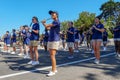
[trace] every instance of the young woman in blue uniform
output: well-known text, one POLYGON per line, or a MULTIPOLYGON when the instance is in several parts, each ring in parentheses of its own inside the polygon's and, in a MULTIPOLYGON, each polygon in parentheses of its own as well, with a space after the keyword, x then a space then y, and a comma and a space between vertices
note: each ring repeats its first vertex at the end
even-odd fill
POLYGON ((39 65, 39 62, 38 57, 39 59, 38 49, 39 37, 39 33, 40 27, 39 22, 37 17, 33 17, 32 20, 33 25, 31 30, 30 41, 30 51, 31 61, 27 63, 29 64, 34 65, 39 65))
POLYGON ((24 44, 23 42, 24 46, 25 50, 24 49, 25 54, 24 56, 25 60, 27 57, 29 59, 30 58, 29 51, 30 39, 30 35, 31 35, 29 31, 29 27, 26 25, 25 24, 25 29, 24 40, 24 44))
POLYGON ((50 13, 52 20, 53 18, 53 22, 50 24, 46 24, 46 20, 43 20, 42 23, 45 27, 46 29, 50 29, 48 41, 48 47, 50 54, 52 65, 52 71, 51 71, 46 75, 48 76, 52 76, 56 74, 57 73, 56 64, 56 59, 55 54, 56 56, 56 51, 58 50, 60 38, 60 23, 58 15, 58 13, 54 11, 49 11, 49 15, 50 13))
POLYGON ((94 51, 94 54, 96 58, 94 62, 94 63, 99 64, 100 62, 100 48, 102 40, 102 34, 104 31, 104 25, 101 23, 99 18, 95 18, 95 23, 92 27, 92 34, 93 32, 92 37, 92 43, 94 51))
POLYGON ((6 41, 5 40, 6 44, 6 48, 7 52, 10 52, 10 48, 11 40, 11 35, 8 30, 7 32, 6 30, 6 37, 5 35, 6 41))
POLYGON ((74 55, 74 48, 75 36, 75 28, 73 26, 73 22, 68 22, 68 25, 69 27, 67 31, 67 45, 69 50, 69 54, 68 58, 70 59, 74 58, 73 53, 74 55))
POLYGON ((16 36, 17 38, 16 34, 16 30, 14 28, 12 31, 11 41, 13 49, 13 53, 12 51, 11 54, 16 54, 16 36))
POLYGON ((107 45, 108 37, 108 33, 105 27, 105 31, 103 33, 103 50, 106 51, 107 47, 106 49, 107 45))
POLYGON ((23 37, 23 33, 25 33, 25 27, 23 26, 21 26, 20 29, 18 36, 18 41, 17 42, 19 46, 20 51, 18 55, 21 56, 25 55, 24 54, 23 49, 23 41, 24 41, 23 37))

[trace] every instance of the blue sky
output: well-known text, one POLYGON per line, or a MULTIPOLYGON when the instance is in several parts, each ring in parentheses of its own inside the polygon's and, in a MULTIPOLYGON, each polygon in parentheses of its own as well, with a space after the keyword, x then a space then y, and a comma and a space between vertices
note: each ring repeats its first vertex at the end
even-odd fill
MULTIPOLYGON (((48 11, 50 10, 54 10, 58 12, 59 12, 60 20, 61 21, 69 20, 73 20, 77 19, 80 12, 84 11, 93 12, 91 13, 96 13, 97 15, 101 13, 99 9, 101 5, 102 4, 107 1, 109 0, 0 0, 0 35, 2 35, 7 30, 11 31, 13 28, 16 29, 20 27, 20 26, 25 24, 29 25, 31 21, 31 19, 33 16, 37 16, 41 22, 42 19, 45 19, 51 17, 48 15, 48 11)), ((44 29, 42 25, 41 24, 41 33, 44 29)), ((120 0, 116 0, 114 1, 118 1, 120 0)))

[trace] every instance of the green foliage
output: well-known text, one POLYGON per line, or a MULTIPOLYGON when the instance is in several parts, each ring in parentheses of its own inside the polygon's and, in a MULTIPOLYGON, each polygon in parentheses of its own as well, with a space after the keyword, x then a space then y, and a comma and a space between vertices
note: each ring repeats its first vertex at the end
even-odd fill
POLYGON ((107 30, 109 38, 113 38, 113 34, 112 27, 113 29, 116 25, 116 23, 108 20, 104 22, 104 26, 107 30))
MULTIPOLYGON (((83 12, 81 14, 80 12, 78 19, 74 21, 73 20, 74 24, 75 27, 80 29, 82 33, 84 31, 85 31, 91 27, 94 22, 95 17, 95 13, 83 12)), ((68 21, 65 21, 61 23, 61 27, 62 25, 61 30, 64 31, 62 30, 66 31, 68 28, 68 23, 67 25, 68 21)))
POLYGON ((107 28, 109 36, 109 38, 112 38, 113 36, 111 29, 115 27, 117 22, 119 22, 120 20, 120 2, 116 2, 113 0, 109 0, 109 1, 103 4, 102 3, 100 10, 103 12, 98 16, 102 17, 103 20, 104 18, 104 22, 105 28, 107 28))
MULTIPOLYGON (((104 25, 108 32, 109 38, 112 38, 113 36, 111 29, 116 26, 116 23, 119 22, 120 22, 120 2, 115 2, 114 0, 110 0, 106 2, 107 3, 102 4, 100 9, 102 12, 99 16, 101 19, 101 21, 104 25)), ((88 30, 94 23, 95 15, 96 17, 95 13, 90 13, 85 11, 81 13, 80 12, 78 19, 74 21, 73 20, 74 24, 75 27, 80 29, 81 31, 82 32, 88 30)), ((61 30, 67 30, 68 27, 67 22, 69 21, 65 21, 61 23, 62 27, 61 26, 61 30)))
POLYGON ((109 1, 103 4, 102 4, 100 9, 102 12, 99 16, 105 19, 106 20, 118 22, 120 19, 120 2, 114 2, 114 0, 109 0, 109 1))
POLYGON ((66 31, 68 28, 68 21, 65 21, 61 23, 61 31, 66 31))
POLYGON ((83 12, 79 14, 79 18, 75 21, 74 20, 74 24, 77 28, 84 27, 81 29, 85 30, 89 29, 94 22, 95 17, 95 13, 83 12))

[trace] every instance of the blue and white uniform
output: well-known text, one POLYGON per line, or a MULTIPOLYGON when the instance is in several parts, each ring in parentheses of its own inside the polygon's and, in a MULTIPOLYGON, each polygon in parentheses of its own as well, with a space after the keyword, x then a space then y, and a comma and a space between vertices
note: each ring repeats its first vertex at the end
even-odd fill
POLYGON ((17 42, 16 38, 17 36, 15 32, 12 33, 12 37, 11 42, 13 47, 16 47, 16 40, 17 42))
POLYGON ((10 46, 11 42, 11 36, 12 35, 8 34, 6 36, 6 41, 5 41, 7 46, 10 46))
POLYGON ((108 38, 108 34, 107 31, 104 31, 103 34, 103 42, 107 42, 108 38))
POLYGON ((6 35, 4 35, 4 43, 6 46, 6 35))
POLYGON ((74 33, 72 34, 68 32, 67 33, 67 42, 73 42, 74 44, 75 40, 75 33, 74 35, 75 31, 75 28, 73 27, 71 27, 67 30, 74 33))
POLYGON ((30 43, 30 35, 31 35, 29 31, 27 32, 26 30, 24 38, 24 43, 25 45, 29 45, 30 43))
POLYGON ((57 50, 59 46, 60 36, 60 21, 58 20, 52 22, 53 25, 50 29, 48 41, 48 49, 56 49, 57 50))
MULTIPOLYGON (((36 41, 40 40, 39 39, 39 32, 37 35, 36 33, 32 31, 31 33, 30 40, 33 41, 35 40, 36 41)), ((40 30, 39 24, 38 23, 34 23, 36 24, 33 24, 32 29, 33 30, 40 30)))
POLYGON ((114 35, 114 40, 116 41, 120 41, 120 26, 116 26, 118 27, 115 27, 113 31, 114 35))
POLYGON ((80 40, 80 35, 78 30, 76 28, 75 33, 75 42, 79 42, 80 40))
POLYGON ((12 43, 16 43, 17 40, 16 39, 17 36, 15 32, 12 33, 12 37, 11 41, 12 43))
POLYGON ((71 27, 67 30, 71 32, 67 32, 67 46, 70 48, 74 48, 75 36, 75 28, 73 27, 71 27), (69 33, 72 32, 74 34, 69 33))
POLYGON ((45 32, 43 40, 45 46, 47 46, 48 38, 49 38, 49 34, 47 30, 45 30, 45 32))
MULTIPOLYGON (((102 41, 102 32, 99 31, 94 28, 92 30, 93 35, 92 33, 92 41, 97 40, 98 41, 102 41)), ((99 24, 97 25, 93 25, 97 27, 95 28, 102 29, 104 28, 104 25, 103 24, 99 24)))
POLYGON ((62 32, 61 37, 63 43, 66 42, 65 35, 65 33, 63 33, 62 32))
POLYGON ((32 28, 32 31, 30 37, 30 46, 38 46, 39 36, 39 32, 38 33, 35 33, 33 30, 38 30, 39 31, 40 29, 40 27, 38 23, 34 23, 36 24, 33 24, 32 28))

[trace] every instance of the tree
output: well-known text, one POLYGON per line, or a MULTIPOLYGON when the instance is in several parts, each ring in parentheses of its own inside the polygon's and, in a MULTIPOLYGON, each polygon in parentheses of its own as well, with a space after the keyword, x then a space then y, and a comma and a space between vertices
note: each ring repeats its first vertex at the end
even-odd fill
POLYGON ((61 24, 61 31, 66 31, 68 28, 68 21, 63 21, 61 24))
MULTIPOLYGON (((74 26, 77 28, 79 28, 82 32, 90 28, 94 22, 95 17, 95 13, 83 12, 81 14, 80 12, 78 19, 74 21, 72 22, 74 22, 74 26)), ((61 30, 64 31, 62 30, 66 31, 68 28, 68 24, 66 24, 70 21, 63 21, 61 24, 61 30)))
POLYGON ((117 20, 116 19, 117 22, 120 21, 120 2, 116 2, 116 6, 115 11, 117 12, 115 12, 117 20))
POLYGON ((118 22, 119 19, 120 21, 120 2, 114 2, 114 0, 109 0, 109 1, 103 4, 102 4, 100 9, 102 12, 99 16, 103 18, 104 19, 106 20, 104 21, 113 21, 118 22))
POLYGON ((117 22, 119 22, 120 20, 120 2, 116 2, 113 0, 109 0, 109 1, 103 4, 102 3, 100 10, 103 12, 98 16, 101 17, 103 20, 104 18, 104 24, 108 31, 110 39, 112 37, 113 37, 112 33, 113 33, 112 29, 114 28, 112 27, 115 27, 117 22))
POLYGON ((95 17, 95 13, 83 12, 79 14, 79 18, 75 21, 74 22, 75 26, 78 28, 82 27, 82 28, 84 31, 90 28, 91 26, 94 22, 95 17))

